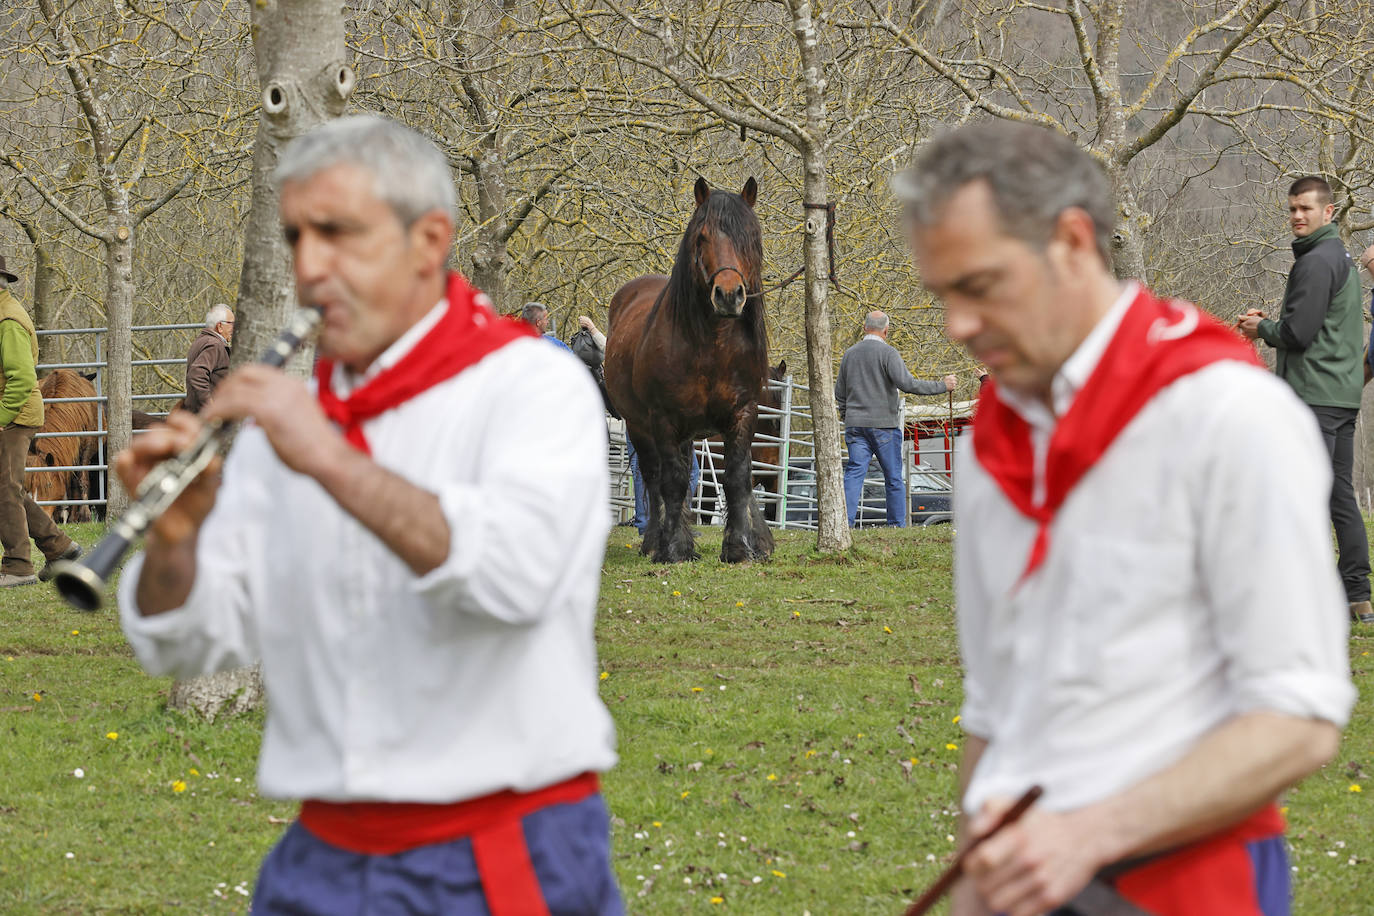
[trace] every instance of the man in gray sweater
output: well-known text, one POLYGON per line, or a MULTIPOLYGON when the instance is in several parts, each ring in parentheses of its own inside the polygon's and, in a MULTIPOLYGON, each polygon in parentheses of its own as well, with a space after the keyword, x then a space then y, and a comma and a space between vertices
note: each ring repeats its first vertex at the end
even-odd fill
POLYGON ((872 456, 877 458, 885 480, 887 525, 900 527, 907 526, 901 450, 903 436, 899 421, 900 392, 923 395, 938 395, 954 389, 958 379, 950 374, 939 382, 913 379, 895 348, 886 342, 889 320, 882 311, 872 311, 865 317, 865 337, 847 350, 842 360, 835 388, 836 405, 845 424, 845 436, 848 453, 844 483, 848 523, 853 528, 862 494, 863 482, 872 456))

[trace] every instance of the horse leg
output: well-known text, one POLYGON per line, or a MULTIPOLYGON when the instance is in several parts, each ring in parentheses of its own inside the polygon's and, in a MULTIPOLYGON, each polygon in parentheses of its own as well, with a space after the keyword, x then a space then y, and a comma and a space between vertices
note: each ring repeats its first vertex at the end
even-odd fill
POLYGON ((636 460, 646 493, 646 507, 647 519, 643 532, 640 553, 646 556, 657 556, 661 551, 662 519, 663 515, 659 493, 660 485, 659 453, 655 443, 651 438, 641 435, 632 435, 631 439, 636 453, 636 460))
POLYGON ((751 411, 737 417, 735 425, 725 436, 725 483, 727 516, 725 534, 721 554, 721 561, 731 563, 769 557, 773 550, 773 537, 752 494, 751 451, 755 415, 751 411))
POLYGON ((666 448, 661 451, 659 464, 660 476, 659 490, 662 515, 661 551, 655 555, 655 561, 672 563, 698 559, 691 527, 687 520, 686 501, 690 476, 690 441, 686 448, 666 448))

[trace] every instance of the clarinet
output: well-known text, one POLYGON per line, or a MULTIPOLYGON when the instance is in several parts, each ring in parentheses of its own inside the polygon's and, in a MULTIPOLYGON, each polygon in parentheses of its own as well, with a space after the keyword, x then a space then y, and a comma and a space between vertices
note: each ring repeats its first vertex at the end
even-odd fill
MULTIPOLYGON (((111 525, 107 534, 86 556, 74 561, 58 561, 54 567, 53 584, 68 604, 81 611, 92 612, 102 608, 107 579, 121 564, 128 551, 151 526, 200 475, 224 449, 230 440, 235 425, 222 420, 213 420, 205 424, 197 438, 187 449, 153 468, 141 482, 126 513, 111 525)), ((311 336, 321 320, 321 311, 317 306, 300 309, 260 359, 260 365, 281 368, 311 336)))

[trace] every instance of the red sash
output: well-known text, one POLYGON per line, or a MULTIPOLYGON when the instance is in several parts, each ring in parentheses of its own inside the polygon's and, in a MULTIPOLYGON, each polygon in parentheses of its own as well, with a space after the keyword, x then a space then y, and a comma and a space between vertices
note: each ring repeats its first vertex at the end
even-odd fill
POLYGON ((1127 871, 1114 882, 1117 891, 1128 900, 1155 916, 1263 916, 1254 867, 1247 848, 1247 843, 1283 835, 1285 824, 1277 807, 1271 804, 1234 827, 1127 871))
POLYGON ((1071 491, 1111 445, 1116 437, 1158 392, 1180 378, 1218 361, 1235 360, 1260 365, 1252 347, 1240 336, 1187 302, 1159 299, 1142 286, 1098 364, 1052 433, 1046 458, 1044 502, 1034 503, 1034 453, 1029 424, 999 397, 995 381, 982 392, 974 423, 974 449, 978 460, 1019 512, 1038 523, 1037 535, 1022 575, 1023 582, 1043 563, 1049 548, 1051 522, 1071 491))
POLYGON ((404 356, 393 366, 382 371, 357 389, 344 401, 332 392, 333 360, 321 359, 316 369, 318 399, 327 416, 342 427, 347 440, 362 452, 370 454, 370 449, 362 430, 364 422, 401 404, 429 388, 452 377, 513 340, 537 335, 527 323, 495 315, 483 295, 470 286, 463 276, 455 272, 448 275, 447 310, 434 327, 404 356))
POLYGON ((391 855, 422 846, 469 838, 491 916, 548 916, 548 911, 527 848, 521 820, 529 814, 553 805, 578 803, 600 791, 596 773, 587 773, 533 792, 520 793, 508 790, 464 801, 446 804, 304 801, 298 820, 315 837, 338 848, 365 855, 391 855))

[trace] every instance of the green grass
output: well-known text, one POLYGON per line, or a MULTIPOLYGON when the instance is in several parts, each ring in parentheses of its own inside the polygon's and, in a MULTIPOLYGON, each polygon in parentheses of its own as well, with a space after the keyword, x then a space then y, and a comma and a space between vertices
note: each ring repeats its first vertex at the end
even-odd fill
MULTIPOLYGON (((848 558, 815 557, 809 535, 784 534, 773 562, 729 569, 716 562, 720 536, 707 531, 700 563, 664 569, 638 556, 624 528, 613 532, 605 567, 598 633, 604 678, 601 691, 618 724, 621 763, 604 781, 614 820, 615 865, 631 913, 893 913, 934 876, 952 847, 958 710, 960 687, 950 581, 950 528, 863 533, 848 558)), ((66 610, 46 587, 0 592, 0 913, 245 913, 258 862, 294 812, 292 804, 256 799, 253 775, 261 721, 259 714, 205 724, 164 710, 168 681, 142 675, 123 641, 112 611, 87 616, 66 610)), ((1290 794, 1288 802, 1300 914, 1368 913, 1374 890, 1374 832, 1367 809, 1374 794, 1350 792, 1372 766, 1370 706, 1362 702, 1338 760, 1290 794)), ((1357 683, 1367 689, 1374 640, 1358 632, 1351 644, 1357 683)), ((99 536, 89 525, 72 529, 86 543, 99 536)))

